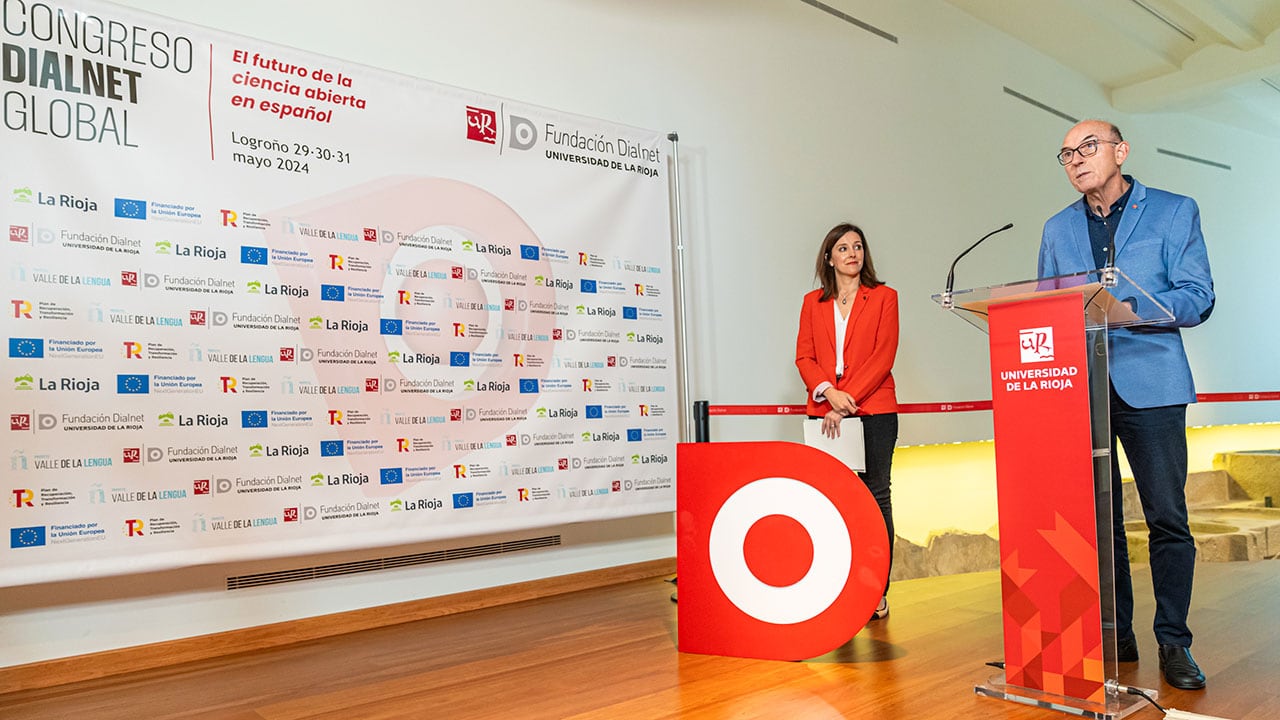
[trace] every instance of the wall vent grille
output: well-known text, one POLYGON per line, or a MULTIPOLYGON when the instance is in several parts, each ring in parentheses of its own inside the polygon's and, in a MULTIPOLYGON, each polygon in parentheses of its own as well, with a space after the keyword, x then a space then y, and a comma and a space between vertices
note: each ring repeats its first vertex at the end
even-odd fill
POLYGON ((1130 0, 1135 4, 1153 16, 1161 22, 1181 35, 1190 41, 1195 42, 1196 38, 1191 32, 1165 15, 1141 0, 1130 0))
POLYGON ((1026 103, 1056 116, 1073 124, 1079 122, 1079 120, 1059 110, 1005 86, 1003 92, 1026 103))
POLYGON ((1157 152, 1161 154, 1222 169, 1229 171, 1233 168, 1230 165, 1194 156, 1168 150, 1161 148, 1156 148, 1157 152))
POLYGON ((227 577, 226 590, 233 590, 385 570, 441 562, 495 555, 534 549, 560 546, 562 542, 560 534, 534 538, 446 549, 422 553, 395 556, 246 575, 227 577))
POLYGON ((864 21, 860 20, 824 3, 817 0, 800 0, 802 2, 836 17, 861 29, 878 36, 895 44, 899 43, 897 37, 879 28, 864 21))

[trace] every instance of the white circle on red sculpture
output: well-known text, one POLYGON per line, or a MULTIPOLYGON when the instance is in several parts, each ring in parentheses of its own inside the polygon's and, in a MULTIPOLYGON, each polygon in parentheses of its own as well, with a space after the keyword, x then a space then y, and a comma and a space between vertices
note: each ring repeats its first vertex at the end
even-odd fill
POLYGON ((842 516, 829 498, 812 486, 791 478, 772 477, 755 480, 739 488, 720 507, 712 524, 708 545, 709 559, 713 575, 727 598, 743 612, 761 621, 776 624, 793 624, 806 621, 822 613, 837 599, 847 583, 852 565, 852 548, 848 529, 842 516), (758 520, 771 515, 780 515, 795 519, 809 534, 813 547, 813 559, 807 573, 797 582, 783 587, 772 586, 759 580, 748 567, 743 548, 747 533, 758 520))

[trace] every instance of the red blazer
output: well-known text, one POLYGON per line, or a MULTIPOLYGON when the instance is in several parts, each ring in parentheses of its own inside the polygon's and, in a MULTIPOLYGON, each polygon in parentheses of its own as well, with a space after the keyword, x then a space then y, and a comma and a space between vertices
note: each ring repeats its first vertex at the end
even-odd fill
POLYGON ((831 410, 829 402, 814 402, 813 391, 825 381, 838 389, 850 393, 858 407, 857 415, 885 414, 898 412, 894 381, 891 372, 899 340, 898 303, 897 292, 884 284, 873 288, 861 287, 848 318, 843 352, 844 370, 840 380, 835 377, 836 356, 833 300, 820 301, 822 290, 818 289, 804 295, 796 346, 796 364, 807 390, 807 413, 812 416, 820 416, 831 410))

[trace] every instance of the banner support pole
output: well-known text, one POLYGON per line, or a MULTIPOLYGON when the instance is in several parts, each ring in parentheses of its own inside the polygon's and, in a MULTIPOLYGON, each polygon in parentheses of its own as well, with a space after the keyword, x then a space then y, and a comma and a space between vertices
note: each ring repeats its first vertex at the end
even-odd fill
POLYGON ((692 419, 689 404, 689 374, 691 369, 688 352, 686 312, 686 296, 681 197, 680 186, 679 141, 678 133, 673 131, 666 135, 672 146, 672 170, 674 201, 674 215, 676 275, 678 291, 676 301, 676 314, 677 338, 680 349, 680 365, 677 375, 678 393, 680 398, 681 442, 687 442, 695 435, 691 428, 692 419))

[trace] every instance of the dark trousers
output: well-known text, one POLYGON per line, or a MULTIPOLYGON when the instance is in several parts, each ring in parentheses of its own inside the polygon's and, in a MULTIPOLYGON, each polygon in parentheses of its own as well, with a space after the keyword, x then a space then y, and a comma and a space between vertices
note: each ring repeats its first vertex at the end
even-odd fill
POLYGON ((1116 452, 1117 439, 1124 449, 1132 470, 1149 532, 1150 563, 1156 606, 1153 630, 1159 644, 1187 647, 1191 645, 1192 635, 1187 625, 1192 589, 1196 550, 1189 528, 1185 492, 1188 465, 1185 427, 1186 405, 1149 408, 1134 408, 1123 401, 1113 389, 1110 394, 1112 486, 1117 637, 1124 637, 1133 632, 1133 591, 1124 526, 1121 481, 1116 452))
MULTIPOLYGON (((880 509, 887 529, 890 555, 891 569, 895 534, 892 514, 891 491, 891 465, 898 434, 898 417, 896 413, 861 416, 863 427, 866 467, 866 471, 858 474, 875 499, 880 509)), ((885 595, 888 589, 888 582, 886 578, 885 595)))

